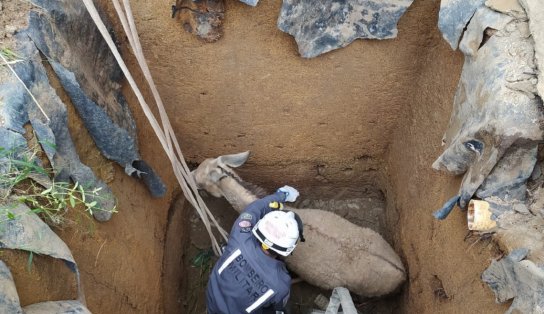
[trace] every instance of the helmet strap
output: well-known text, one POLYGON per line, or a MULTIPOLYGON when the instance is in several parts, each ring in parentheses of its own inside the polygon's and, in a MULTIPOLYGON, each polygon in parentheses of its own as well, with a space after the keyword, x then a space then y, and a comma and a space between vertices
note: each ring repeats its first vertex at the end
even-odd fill
POLYGON ((263 250, 265 254, 273 258, 277 258, 278 256, 278 255, 275 251, 271 250, 270 249, 266 244, 262 243, 261 242, 261 247, 263 250))
POLYGON ((294 214, 295 219, 297 223, 299 232, 299 237, 301 242, 305 242, 305 239, 303 233, 303 225, 302 221, 300 217, 297 213, 293 212, 294 214))

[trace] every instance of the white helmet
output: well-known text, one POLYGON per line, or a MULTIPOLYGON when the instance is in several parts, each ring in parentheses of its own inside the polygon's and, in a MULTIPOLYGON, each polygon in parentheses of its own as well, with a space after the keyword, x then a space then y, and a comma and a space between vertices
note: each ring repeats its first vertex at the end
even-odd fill
POLYGON ((300 235, 301 241, 304 241, 302 234, 302 223, 299 218, 294 212, 288 211, 275 210, 265 215, 262 219, 257 222, 252 231, 258 240, 270 249, 283 256, 289 256, 296 246, 300 235))

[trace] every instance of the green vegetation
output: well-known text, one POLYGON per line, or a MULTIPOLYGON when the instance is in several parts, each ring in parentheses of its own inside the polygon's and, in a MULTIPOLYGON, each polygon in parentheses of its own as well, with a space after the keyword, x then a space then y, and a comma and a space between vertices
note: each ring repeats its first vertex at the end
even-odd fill
POLYGON ((204 249, 200 249, 193 246, 190 248, 189 252, 194 254, 190 261, 190 267, 187 272, 189 288, 188 289, 187 302, 185 305, 185 309, 187 313, 202 313, 205 309, 205 293, 204 293, 210 273, 216 260, 212 247, 204 249))
POLYGON ((15 219, 16 215, 10 211, 8 199, 14 199, 27 205, 33 213, 38 214, 46 223, 56 226, 61 226, 65 221, 65 216, 69 208, 79 208, 91 215, 97 211, 107 211, 116 212, 116 208, 107 209, 100 206, 104 197, 100 194, 101 188, 88 188, 77 182, 73 184, 67 182, 51 181, 52 172, 37 164, 38 159, 35 153, 27 151, 16 156, 13 152, 0 147, 0 211, 5 211, 7 219, 15 219))
MULTIPOLYGON (((198 253, 195 255, 191 262, 191 266, 200 269, 200 275, 201 277, 207 273, 209 272, 213 265, 213 261, 212 259, 214 256, 213 250, 211 247, 207 249, 199 249, 198 253)), ((205 278, 206 280, 207 282, 207 278, 205 278)))
POLYGON ((5 47, 0 49, 0 55, 6 60, 8 64, 11 64, 15 63, 23 61, 21 60, 22 58, 10 49, 5 47))

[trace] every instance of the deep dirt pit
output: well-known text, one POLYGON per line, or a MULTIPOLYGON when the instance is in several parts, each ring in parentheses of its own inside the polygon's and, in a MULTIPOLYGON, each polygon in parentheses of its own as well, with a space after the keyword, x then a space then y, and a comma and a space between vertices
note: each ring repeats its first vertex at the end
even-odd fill
MULTIPOLYGON (((340 214, 353 221, 376 227, 394 247, 406 266, 409 278, 398 294, 384 300, 361 301, 363 309, 371 313, 503 313, 508 306, 497 305, 491 292, 480 280, 480 274, 500 253, 489 240, 474 237, 466 232, 466 216, 457 210, 444 222, 435 221, 430 213, 457 191, 459 180, 431 170, 431 164, 440 153, 440 140, 450 115, 452 101, 462 62, 460 54, 451 51, 436 29, 439 1, 416 0, 399 23, 399 38, 386 41, 357 41, 347 47, 310 60, 300 58, 291 37, 277 30, 275 22, 281 2, 263 1, 253 10, 238 2, 227 2, 223 38, 215 44, 205 44, 184 31, 180 24, 170 18, 170 0, 134 2, 134 13, 145 53, 175 129, 190 162, 197 163, 205 158, 251 149, 253 157, 241 172, 243 178, 271 189, 288 183, 301 189, 302 199, 298 205, 317 207, 337 202, 343 204, 340 214)), ((80 267, 89 309, 95 313, 203 313, 203 287, 206 281, 206 269, 191 266, 197 253, 210 247, 194 212, 179 196, 168 162, 132 93, 125 87, 125 93, 137 124, 142 156, 160 173, 169 188, 168 196, 153 200, 138 181, 125 175, 119 166, 106 164, 95 156, 99 154, 70 107, 70 129, 82 160, 96 169, 105 168, 104 176, 117 196, 119 212, 108 223, 96 223, 94 231, 65 228, 57 231, 71 249, 80 267)), ((7 262, 14 274, 22 304, 75 298, 73 277, 60 262, 35 255, 32 270, 27 270, 28 254, 3 250, 1 258, 7 262)), ((292 309, 301 313, 311 307, 316 294, 324 292, 297 282, 293 287, 292 309)), ((229 228, 237 213, 223 200, 207 199, 225 228, 229 228)), ((19 16, 20 1, 2 1, 4 11, 19 16)), ((136 69, 133 56, 121 39, 121 49, 132 70, 136 69)), ((110 1, 98 1, 113 20, 110 1)))
MULTIPOLYGON (((385 225, 385 200, 381 192, 372 187, 358 189, 344 188, 331 193, 334 189, 324 186, 315 186, 310 194, 302 195, 292 206, 299 208, 321 209, 333 212, 350 221, 362 227, 369 228, 379 233, 386 238, 391 237, 385 225)), ((190 231, 184 251, 184 271, 185 275, 183 296, 181 304, 185 313, 201 313, 205 306, 205 291, 209 273, 216 259, 213 254, 209 237, 198 216, 191 206, 178 202, 178 206, 185 206, 184 211, 190 213, 188 227, 190 231)), ((320 295, 330 297, 331 291, 324 290, 306 283, 297 278, 296 274, 292 274, 294 281, 288 306, 290 313, 297 314, 309 313, 314 309, 320 309, 314 300, 320 295)), ((357 309, 364 313, 373 313, 377 314, 396 313, 398 309, 398 294, 380 299, 366 299, 353 296, 357 309)), ((208 206, 221 225, 228 231, 238 215, 231 205, 223 199, 218 199, 202 193, 208 206)))

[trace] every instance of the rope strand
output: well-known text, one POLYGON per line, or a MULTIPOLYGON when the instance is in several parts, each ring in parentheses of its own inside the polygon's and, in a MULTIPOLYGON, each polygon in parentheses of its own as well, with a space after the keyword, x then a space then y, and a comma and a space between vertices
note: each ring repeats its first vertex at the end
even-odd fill
POLYGON ((186 198, 197 211, 209 235, 212 242, 212 247, 216 255, 221 255, 221 250, 218 242, 211 228, 210 219, 225 241, 227 240, 227 232, 221 227, 205 204, 199 194, 195 183, 191 175, 170 122, 162 101, 153 80, 142 50, 132 14, 129 1, 123 0, 124 7, 126 14, 123 10, 118 0, 113 0, 114 7, 120 20, 124 30, 127 35, 131 48, 150 87, 157 106, 162 124, 162 129, 157 120, 151 111, 131 74, 123 60, 95 7, 92 0, 83 0, 87 10, 110 48, 142 108, 161 144, 171 162, 174 174, 179 183, 186 198))

